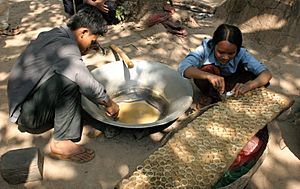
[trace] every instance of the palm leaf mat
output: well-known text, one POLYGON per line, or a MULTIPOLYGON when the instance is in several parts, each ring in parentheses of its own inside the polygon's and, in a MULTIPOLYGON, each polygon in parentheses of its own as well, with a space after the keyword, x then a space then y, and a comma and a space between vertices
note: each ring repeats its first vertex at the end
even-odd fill
POLYGON ((218 103, 206 111, 200 116, 195 119, 184 128, 175 133, 166 143, 166 144, 158 149, 145 160, 142 165, 139 165, 130 177, 121 181, 117 188, 126 189, 151 188, 155 189, 176 188, 210 188, 223 174, 232 163, 242 148, 258 131, 264 127, 281 113, 292 105, 293 101, 281 94, 276 93, 263 87, 253 90, 238 98, 231 97, 224 101, 218 103))

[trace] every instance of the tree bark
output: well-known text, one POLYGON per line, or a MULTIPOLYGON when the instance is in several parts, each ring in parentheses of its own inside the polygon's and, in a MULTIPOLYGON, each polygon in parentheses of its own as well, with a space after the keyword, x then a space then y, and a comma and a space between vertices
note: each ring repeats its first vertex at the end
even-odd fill
POLYGON ((237 25, 243 30, 244 35, 248 38, 257 42, 269 48, 276 49, 276 51, 281 51, 283 48, 288 46, 291 49, 296 48, 300 40, 299 34, 300 24, 300 2, 297 0, 227 0, 225 3, 216 9, 216 17, 224 19, 224 22, 237 25))

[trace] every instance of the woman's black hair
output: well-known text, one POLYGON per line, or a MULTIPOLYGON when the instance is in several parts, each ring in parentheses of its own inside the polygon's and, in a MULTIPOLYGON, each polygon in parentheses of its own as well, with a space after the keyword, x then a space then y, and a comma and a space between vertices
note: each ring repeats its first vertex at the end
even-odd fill
POLYGON ((242 38, 242 34, 239 28, 233 25, 226 24, 222 24, 218 26, 213 35, 213 37, 210 41, 210 48, 214 49, 215 46, 221 41, 228 41, 231 43, 236 45, 237 47, 237 54, 240 50, 240 49, 242 46, 243 39, 242 38))
POLYGON ((70 17, 69 21, 67 22, 67 26, 73 31, 80 28, 88 28, 91 32, 92 34, 97 35, 104 35, 107 31, 106 21, 104 19, 100 11, 94 6, 87 4, 83 4, 79 9, 77 13, 70 17))

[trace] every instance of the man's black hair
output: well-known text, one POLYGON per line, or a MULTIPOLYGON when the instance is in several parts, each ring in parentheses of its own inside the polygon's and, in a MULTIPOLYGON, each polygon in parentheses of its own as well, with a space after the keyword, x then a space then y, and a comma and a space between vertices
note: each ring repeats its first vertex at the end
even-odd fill
POLYGON ((104 35, 107 31, 106 22, 103 17, 100 11, 94 6, 87 4, 83 4, 79 9, 77 13, 72 16, 67 23, 67 26, 73 31, 80 28, 88 28, 91 32, 92 34, 97 35, 104 35))

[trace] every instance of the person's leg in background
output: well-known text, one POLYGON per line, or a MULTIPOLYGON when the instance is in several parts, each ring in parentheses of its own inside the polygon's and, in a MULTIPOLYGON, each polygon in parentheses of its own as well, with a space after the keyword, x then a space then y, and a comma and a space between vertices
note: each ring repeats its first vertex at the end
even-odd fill
POLYGON ((70 16, 76 13, 78 6, 82 5, 83 4, 83 0, 63 0, 64 11, 70 16))
POLYGON ((109 11, 106 13, 101 11, 101 13, 103 17, 106 21, 108 25, 114 25, 119 23, 121 21, 117 19, 116 14, 117 5, 116 1, 108 0, 107 0, 105 4, 108 6, 109 11))

